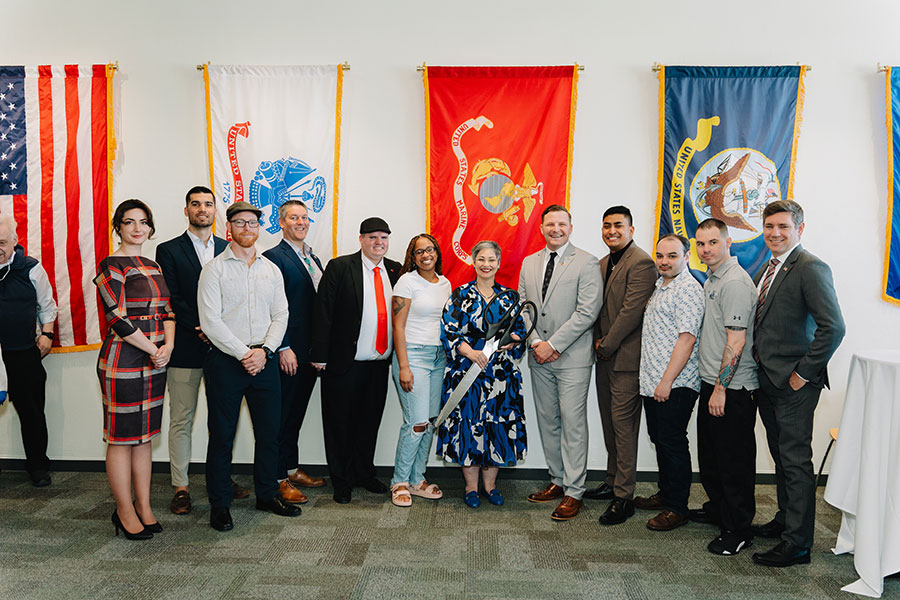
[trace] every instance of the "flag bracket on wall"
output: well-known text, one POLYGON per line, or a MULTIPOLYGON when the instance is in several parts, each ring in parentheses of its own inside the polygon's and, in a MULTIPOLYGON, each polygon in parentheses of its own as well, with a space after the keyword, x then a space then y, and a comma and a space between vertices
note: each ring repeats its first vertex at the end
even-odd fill
MULTIPOLYGON (((207 62, 196 65, 196 69, 199 71, 203 71, 205 67, 208 67, 212 62, 208 61, 207 62)), ((346 61, 340 65, 343 71, 350 71, 351 67, 348 61, 346 61)), ((118 64, 116 63, 116 69, 118 64)))

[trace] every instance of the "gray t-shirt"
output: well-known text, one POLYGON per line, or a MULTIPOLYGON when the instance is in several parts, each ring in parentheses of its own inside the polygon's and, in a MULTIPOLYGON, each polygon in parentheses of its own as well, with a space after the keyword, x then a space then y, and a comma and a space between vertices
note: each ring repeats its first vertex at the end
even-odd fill
POLYGON ((754 390, 758 388, 757 366, 752 356, 754 318, 758 295, 752 280, 746 271, 739 265, 736 257, 729 257, 715 273, 711 272, 704 286, 705 302, 705 313, 699 340, 699 365, 701 380, 709 384, 715 384, 720 369, 727 338, 726 327, 737 327, 746 329, 746 341, 737 370, 727 389, 742 389, 754 390))

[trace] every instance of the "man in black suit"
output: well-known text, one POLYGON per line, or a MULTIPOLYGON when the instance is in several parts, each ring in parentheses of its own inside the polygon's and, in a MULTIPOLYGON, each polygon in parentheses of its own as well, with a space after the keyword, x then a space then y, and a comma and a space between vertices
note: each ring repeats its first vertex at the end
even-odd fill
POLYGON ((387 493, 387 487, 375 478, 374 453, 387 391, 392 335, 388 307, 401 265, 384 257, 388 249, 390 229, 385 221, 377 217, 369 217, 362 222, 360 228, 360 251, 333 259, 329 262, 319 286, 314 308, 310 362, 322 373, 322 408, 325 449, 336 503, 349 503, 353 485, 360 485, 372 493, 387 493))
POLYGON ((289 320, 286 334, 279 350, 279 359, 282 399, 281 428, 279 434, 279 493, 286 502, 305 503, 308 499, 295 485, 306 487, 319 487, 325 484, 324 479, 307 475, 299 466, 298 446, 299 434, 316 380, 317 372, 309 362, 309 352, 313 305, 317 288, 324 270, 319 259, 305 240, 309 230, 309 221, 307 207, 298 200, 289 200, 279 207, 278 212, 283 238, 279 245, 262 254, 274 263, 282 273, 289 306, 289 320))
POLYGON ((772 260, 755 275, 759 296, 757 309, 754 355, 759 365, 759 389, 755 395, 766 432, 769 448, 775 462, 778 510, 773 520, 754 529, 755 536, 780 538, 780 543, 770 550, 752 555, 755 563, 769 566, 782 567, 809 562, 814 533, 815 487, 811 445, 814 413, 823 386, 828 385, 826 365, 844 337, 845 329, 829 266, 802 248, 799 242, 805 226, 801 206, 794 201, 776 201, 766 207, 763 216, 764 240, 772 255, 772 260))
MULTIPOLYGON (((202 373, 203 361, 210 347, 209 341, 200 328, 197 304, 197 286, 202 267, 226 248, 228 242, 211 234, 215 213, 215 196, 209 188, 195 185, 186 193, 184 213, 188 220, 189 227, 182 235, 160 244, 156 250, 156 260, 162 271, 170 292, 170 302, 176 317, 176 330, 175 345, 168 368, 167 385, 169 393, 170 422, 168 433, 171 477, 175 492, 169 508, 175 514, 188 514, 192 508, 189 486, 188 472, 191 456, 192 431, 202 373)), ((246 498, 250 492, 233 482, 235 498, 246 498)))

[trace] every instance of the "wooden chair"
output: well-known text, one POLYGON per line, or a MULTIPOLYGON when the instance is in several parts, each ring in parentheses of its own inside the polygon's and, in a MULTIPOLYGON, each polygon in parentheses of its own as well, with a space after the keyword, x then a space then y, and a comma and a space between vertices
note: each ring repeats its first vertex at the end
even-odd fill
POLYGON ((838 436, 839 428, 831 428, 829 432, 831 439, 827 447, 826 451, 824 455, 816 478, 816 487, 818 487, 821 476, 829 453, 838 436))

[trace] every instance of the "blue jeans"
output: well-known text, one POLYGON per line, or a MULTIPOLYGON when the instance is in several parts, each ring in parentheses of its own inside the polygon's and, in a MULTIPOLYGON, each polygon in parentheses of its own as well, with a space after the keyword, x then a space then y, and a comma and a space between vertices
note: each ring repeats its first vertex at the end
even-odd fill
POLYGON ((446 361, 446 356, 442 346, 428 346, 407 344, 407 354, 409 363, 413 376, 413 389, 409 392, 405 392, 400 385, 400 370, 396 352, 392 360, 392 371, 403 415, 403 423, 400 428, 395 458, 395 464, 391 485, 406 482, 412 485, 419 485, 423 480, 434 431, 429 425, 421 433, 414 430, 414 426, 423 424, 439 413, 442 382, 446 361))

